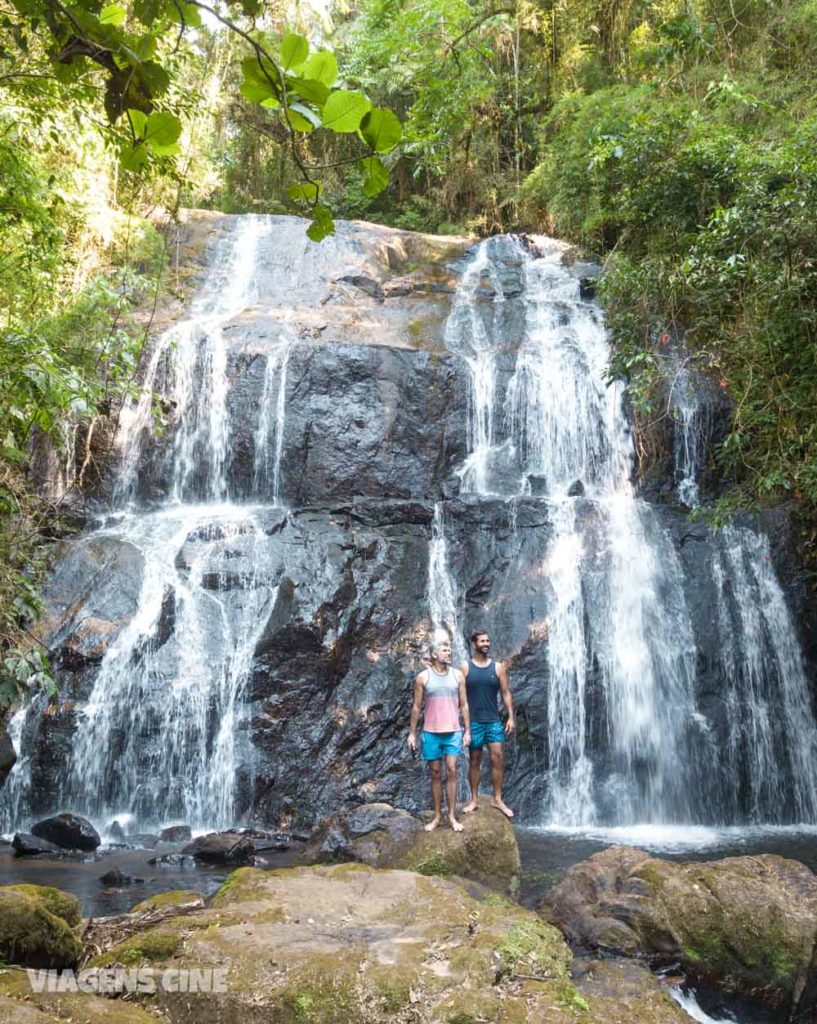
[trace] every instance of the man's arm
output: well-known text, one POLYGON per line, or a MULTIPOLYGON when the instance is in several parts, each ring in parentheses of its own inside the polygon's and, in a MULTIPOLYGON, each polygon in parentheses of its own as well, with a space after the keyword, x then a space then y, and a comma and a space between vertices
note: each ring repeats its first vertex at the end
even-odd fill
POLYGON ((455 670, 458 683, 459 703, 464 725, 463 745, 466 746, 470 744, 470 716, 464 675, 460 670, 455 670))
POLYGON ((422 702, 425 683, 423 678, 425 674, 425 671, 418 674, 415 680, 413 703, 411 712, 410 725, 410 729, 407 742, 410 749, 415 750, 417 746, 417 740, 416 733, 422 702))
POLYGON ((497 665, 497 674, 499 681, 501 696, 508 714, 508 718, 505 725, 505 730, 506 734, 512 733, 515 729, 515 719, 512 695, 510 690, 508 672, 504 664, 502 663, 497 665))
POLYGON ((468 661, 463 661, 460 666, 459 670, 467 680, 467 678, 469 668, 468 661))

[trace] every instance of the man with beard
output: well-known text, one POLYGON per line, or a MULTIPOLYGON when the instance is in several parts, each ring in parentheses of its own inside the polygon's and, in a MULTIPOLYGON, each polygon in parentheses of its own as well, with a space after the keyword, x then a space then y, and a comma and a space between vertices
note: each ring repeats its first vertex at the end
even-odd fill
POLYGON ((503 749, 505 737, 515 731, 515 717, 506 666, 489 658, 491 643, 487 630, 476 630, 470 638, 474 651, 472 658, 460 666, 464 676, 471 724, 469 775, 471 799, 463 808, 463 814, 478 811, 480 775, 483 749, 487 746, 490 758, 493 793, 492 806, 511 819, 513 812, 504 802, 502 796, 503 770, 503 749), (509 717, 503 728, 497 700, 501 696, 509 717))

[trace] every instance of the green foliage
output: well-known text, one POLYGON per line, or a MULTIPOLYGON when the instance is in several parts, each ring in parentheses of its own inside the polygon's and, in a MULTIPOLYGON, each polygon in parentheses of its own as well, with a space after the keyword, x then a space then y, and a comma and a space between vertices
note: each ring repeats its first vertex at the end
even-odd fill
POLYGON ((813 143, 817 119, 811 100, 814 85, 803 67, 814 42, 804 26, 814 24, 817 4, 798 1, 773 12, 767 5, 746 5, 737 24, 728 7, 720 4, 654 5, 626 30, 603 82, 563 93, 541 126, 541 160, 522 188, 530 217, 547 221, 550 231, 574 239, 606 262, 601 292, 616 345, 613 373, 628 379, 637 415, 658 417, 661 374, 655 354, 655 341, 671 326, 683 329, 696 362, 733 401, 732 425, 716 453, 722 471, 744 501, 753 494, 762 501, 793 493, 817 508, 817 434, 813 397, 817 390, 817 262, 817 164, 813 143))

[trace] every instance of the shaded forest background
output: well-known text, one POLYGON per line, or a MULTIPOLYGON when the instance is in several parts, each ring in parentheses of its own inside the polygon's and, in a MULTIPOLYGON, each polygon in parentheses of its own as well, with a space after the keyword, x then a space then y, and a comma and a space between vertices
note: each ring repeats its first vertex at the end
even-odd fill
POLYGON ((714 455, 723 486, 715 517, 740 507, 797 499, 806 557, 814 556, 817 501, 817 71, 817 0, 472 0, 360 0, 328 6, 245 1, 215 9, 232 27, 188 0, 132 0, 104 5, 93 0, 0 0, 0 702, 12 700, 19 685, 48 685, 48 665, 29 628, 38 611, 37 582, 53 539, 70 526, 71 495, 35 495, 30 482, 32 443, 46 434, 72 470, 70 488, 81 491, 91 456, 76 439, 131 392, 149 324, 133 310, 148 311, 168 279, 167 225, 182 206, 234 212, 305 213, 363 218, 412 230, 483 235, 511 230, 549 233, 570 240, 603 266, 600 290, 615 343, 613 372, 628 379, 636 412, 645 428, 662 414, 658 339, 685 334, 688 357, 729 398, 732 420, 714 455), (294 59, 290 106, 269 75, 255 47, 295 32, 334 54, 342 87, 399 116, 403 138, 391 149, 343 126, 327 132, 314 114, 326 98, 294 59), (383 170, 359 157, 362 137, 383 170), (321 185, 313 184, 305 167, 319 169, 321 185), (245 62, 256 54, 255 78, 245 62))

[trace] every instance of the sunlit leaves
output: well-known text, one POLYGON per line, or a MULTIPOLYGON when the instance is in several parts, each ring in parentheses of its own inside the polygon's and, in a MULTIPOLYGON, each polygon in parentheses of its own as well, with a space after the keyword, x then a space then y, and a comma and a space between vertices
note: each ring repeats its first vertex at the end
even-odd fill
POLYGON ((371 101, 360 92, 352 90, 337 90, 331 94, 324 107, 323 114, 323 126, 337 133, 349 133, 357 131, 363 117, 371 108, 371 101))
POLYGON ((332 52, 323 50, 312 54, 305 63, 302 69, 302 74, 304 78, 317 81, 330 88, 335 82, 338 76, 338 70, 336 58, 332 52))
POLYGON ((103 7, 99 14, 99 22, 104 25, 121 26, 125 22, 127 11, 123 5, 118 3, 114 3, 103 7))
POLYGON ((319 183, 313 182, 307 182, 290 185, 287 191, 291 200, 315 201, 318 197, 321 191, 319 183))
POLYGON ((325 205, 319 203, 313 208, 312 213, 313 219, 306 232, 309 238, 315 242, 319 242, 329 235, 334 233, 335 227, 331 212, 325 205))
POLYGON ((294 33, 289 33, 283 40, 281 46, 281 66, 286 71, 297 71, 308 57, 308 43, 305 37, 294 33))
POLYGON ((383 108, 374 108, 363 117, 360 127, 361 135, 374 152, 388 152, 400 141, 402 134, 402 128, 399 120, 391 110, 383 108))
POLYGON ((361 160, 360 165, 364 178, 364 194, 368 197, 373 197, 380 193, 388 184, 389 179, 388 170, 378 157, 372 156, 361 160))

